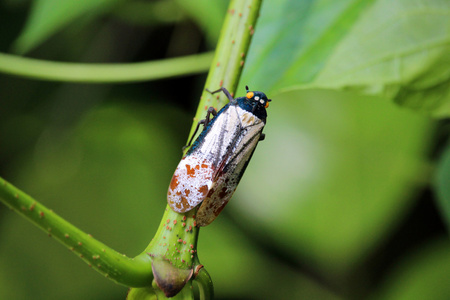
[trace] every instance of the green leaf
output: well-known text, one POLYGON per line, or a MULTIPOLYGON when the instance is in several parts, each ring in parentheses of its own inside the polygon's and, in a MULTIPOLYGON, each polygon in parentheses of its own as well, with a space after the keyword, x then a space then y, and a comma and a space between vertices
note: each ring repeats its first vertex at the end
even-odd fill
POLYGON ((281 89, 311 82, 315 76, 323 67, 326 58, 332 54, 337 43, 344 38, 359 16, 372 1, 347 0, 341 1, 321 0, 295 1, 284 0, 280 1, 267 1, 263 3, 260 18, 257 25, 244 72, 244 76, 248 79, 248 84, 252 86, 255 84, 263 86, 265 91, 272 93, 281 89))
POLYGON ((24 53, 29 51, 36 47, 52 35, 59 31, 68 24, 81 17, 91 17, 103 12, 119 2, 125 0, 65 0, 61 1, 47 0, 35 0, 25 27, 15 42, 13 47, 17 53, 24 53))
POLYGON ((398 1, 379 0, 364 13, 348 34, 339 44, 325 65, 312 84, 319 87, 342 88, 349 87, 367 89, 369 93, 376 94, 384 93, 395 99, 398 103, 438 115, 450 115, 450 59, 448 54, 450 50, 450 2, 443 0, 423 1, 396 0, 398 1), (420 96, 420 102, 413 98, 420 96))
POLYGON ((449 231, 450 233, 450 142, 446 148, 439 162, 437 170, 434 184, 437 194, 438 206, 439 204, 441 214, 446 222, 449 231))
POLYGON ((373 95, 384 95, 403 105, 440 116, 450 115, 449 81, 450 77, 450 60, 448 54, 450 50, 450 2, 443 0, 417 1, 403 0, 356 0, 334 1, 330 0, 265 2, 262 8, 261 16, 250 51, 242 83, 261 88, 269 93, 285 90, 313 88, 342 89, 353 89, 373 95))

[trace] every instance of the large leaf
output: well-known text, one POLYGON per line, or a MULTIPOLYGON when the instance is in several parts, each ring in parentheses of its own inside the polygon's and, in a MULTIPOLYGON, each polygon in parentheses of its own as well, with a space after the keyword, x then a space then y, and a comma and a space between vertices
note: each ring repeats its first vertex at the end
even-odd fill
POLYGON ((306 88, 357 89, 373 95, 385 95, 403 105, 431 113, 438 116, 450 116, 450 60, 448 54, 450 50, 450 2, 443 0, 417 1, 403 0, 354 0, 334 1, 330 0, 264 2, 259 23, 247 62, 243 83, 273 92, 290 89, 306 88))
POLYGON ((395 0, 379 0, 369 9, 365 13, 348 34, 339 44, 312 84, 316 86, 336 88, 359 87, 369 89, 371 93, 386 93, 399 103, 426 111, 432 112, 437 115, 450 115, 450 2, 443 0, 425 1, 395 0), (420 100, 414 99, 420 96, 420 100))

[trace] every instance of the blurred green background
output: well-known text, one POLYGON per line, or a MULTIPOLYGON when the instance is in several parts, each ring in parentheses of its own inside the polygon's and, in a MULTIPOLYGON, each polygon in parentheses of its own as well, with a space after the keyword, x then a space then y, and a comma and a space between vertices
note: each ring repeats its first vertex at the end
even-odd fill
MULTIPOLYGON (((265 141, 260 143, 232 201, 212 225, 200 230, 199 257, 212 276, 217 299, 450 299, 450 246, 446 218, 450 214, 449 114, 449 81, 450 5, 448 1, 324 1, 282 1, 265 1, 237 95, 243 94, 245 86, 266 92, 271 99, 265 141)), ((184 146, 208 70, 203 74, 138 83, 92 84, 50 82, 0 74, 0 175, 102 242, 131 257, 140 253, 151 240, 165 208, 167 188, 184 146)), ((190 0, 150 1, 0 0, 0 51, 51 61, 125 63, 169 58, 214 50, 229 1, 190 0)), ((22 218, 0 204, 0 299, 125 299, 127 288, 113 283, 87 267, 85 263, 22 218)))

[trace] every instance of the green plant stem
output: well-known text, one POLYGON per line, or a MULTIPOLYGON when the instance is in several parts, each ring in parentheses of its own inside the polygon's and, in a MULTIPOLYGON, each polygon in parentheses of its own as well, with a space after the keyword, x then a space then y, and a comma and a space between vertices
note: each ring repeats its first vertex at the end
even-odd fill
POLYGON ((200 298, 203 299, 213 299, 214 297, 213 283, 211 278, 209 274, 206 270, 205 268, 201 268, 198 273, 198 274, 195 279, 199 286, 200 298))
POLYGON ((193 269, 197 263, 197 243, 199 231, 199 227, 196 226, 195 217, 196 209, 192 210, 184 214, 176 213, 167 205, 159 227, 152 240, 147 247, 137 258, 148 256, 154 257, 159 256, 166 258, 171 264, 178 268, 187 269, 193 269))
POLYGON ((54 238, 70 249, 75 254, 81 258, 91 267, 101 273, 106 277, 120 284, 128 286, 145 286, 150 284, 153 278, 151 270, 151 261, 149 256, 141 256, 134 258, 130 258, 114 250, 97 240, 89 234, 80 230, 43 205, 8 182, 0 177, 0 197, 6 205, 27 219, 46 232, 49 236, 54 238))
POLYGON ((203 119, 206 113, 207 109, 211 106, 217 109, 221 107, 229 101, 222 93, 212 96, 206 89, 213 91, 221 87, 225 87, 234 96, 245 62, 245 61, 258 16, 262 0, 233 0, 230 3, 221 33, 215 55, 211 65, 205 85, 205 89, 202 94, 190 133, 192 135, 199 120, 203 119))
POLYGON ((120 83, 144 81, 201 73, 207 70, 214 55, 211 51, 206 53, 154 61, 124 64, 100 64, 74 63, 47 61, 29 58, 20 57, 15 55, 0 53, 0 72, 7 74, 43 80, 86 83, 120 83))
MULTIPOLYGON (((209 71, 205 89, 214 90, 222 86, 226 86, 230 93, 234 94, 243 69, 244 63, 261 5, 261 0, 235 0, 230 2, 229 8, 224 23, 214 59, 209 71)), ((183 214, 178 214, 174 212, 167 206, 162 222, 154 238, 142 255, 150 255, 154 257, 162 257, 178 268, 183 269, 190 268, 199 272, 193 277, 199 286, 201 299, 212 299, 214 294, 212 280, 205 268, 201 267, 197 255, 197 242, 199 230, 195 225, 195 216, 196 210, 183 214), (192 229, 182 231, 192 223, 192 229), (183 226, 180 231, 180 221, 183 226)), ((220 106, 229 101, 224 95, 213 96, 208 92, 204 91, 201 98, 191 130, 191 135, 197 124, 198 120, 204 117, 206 111, 209 106, 220 106)), ((157 289, 155 283, 153 288, 157 289)))

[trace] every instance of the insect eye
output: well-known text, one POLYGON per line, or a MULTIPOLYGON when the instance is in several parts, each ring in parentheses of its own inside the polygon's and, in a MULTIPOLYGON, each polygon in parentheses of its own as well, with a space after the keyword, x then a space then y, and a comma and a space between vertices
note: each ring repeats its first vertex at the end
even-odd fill
POLYGON ((246 95, 247 98, 249 99, 253 98, 254 94, 253 92, 248 92, 246 95))
POLYGON ((265 108, 268 108, 269 106, 269 102, 267 101, 265 105, 265 108))

